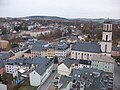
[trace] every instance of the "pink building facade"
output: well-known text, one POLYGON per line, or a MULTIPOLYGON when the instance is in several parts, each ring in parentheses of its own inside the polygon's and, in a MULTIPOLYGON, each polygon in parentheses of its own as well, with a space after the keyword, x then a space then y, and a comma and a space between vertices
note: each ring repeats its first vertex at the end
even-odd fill
POLYGON ((120 47, 113 47, 112 50, 112 56, 120 56, 120 47))
POLYGON ((5 73, 5 67, 1 68, 0 69, 0 75, 2 75, 2 77, 5 73))

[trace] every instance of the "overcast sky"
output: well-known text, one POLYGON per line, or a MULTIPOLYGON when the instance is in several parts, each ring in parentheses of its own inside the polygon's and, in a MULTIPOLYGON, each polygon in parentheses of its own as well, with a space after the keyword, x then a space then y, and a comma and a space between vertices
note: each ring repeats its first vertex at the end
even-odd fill
POLYGON ((109 18, 120 18, 120 0, 0 0, 0 17, 12 17, 29 16, 35 15, 48 16, 57 16, 71 18, 109 18))

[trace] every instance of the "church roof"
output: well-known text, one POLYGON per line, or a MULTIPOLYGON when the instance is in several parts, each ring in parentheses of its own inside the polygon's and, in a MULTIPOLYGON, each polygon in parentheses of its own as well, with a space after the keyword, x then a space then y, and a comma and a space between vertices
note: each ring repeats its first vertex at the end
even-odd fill
POLYGON ((77 42, 73 44, 72 49, 73 50, 80 51, 87 52, 100 53, 101 52, 101 48, 99 44, 96 42, 77 42))
POLYGON ((112 23, 112 19, 111 21, 109 18, 105 20, 104 23, 111 24, 112 23))

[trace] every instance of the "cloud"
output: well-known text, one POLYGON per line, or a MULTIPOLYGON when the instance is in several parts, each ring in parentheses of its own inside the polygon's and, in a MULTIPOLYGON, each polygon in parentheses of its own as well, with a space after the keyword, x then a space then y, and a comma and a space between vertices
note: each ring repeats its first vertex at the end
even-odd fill
POLYGON ((35 15, 55 15, 67 17, 105 17, 120 18, 120 4, 119 6, 120 0, 0 0, 0 16, 18 16, 35 15))

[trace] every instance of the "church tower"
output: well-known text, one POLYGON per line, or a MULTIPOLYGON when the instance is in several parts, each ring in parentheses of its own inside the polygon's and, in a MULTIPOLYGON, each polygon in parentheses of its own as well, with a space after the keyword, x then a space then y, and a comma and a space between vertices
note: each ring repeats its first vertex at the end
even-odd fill
POLYGON ((108 19, 104 21, 103 28, 102 38, 101 47, 102 54, 107 56, 111 56, 112 42, 112 22, 108 19))

